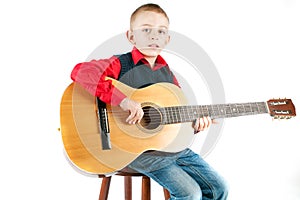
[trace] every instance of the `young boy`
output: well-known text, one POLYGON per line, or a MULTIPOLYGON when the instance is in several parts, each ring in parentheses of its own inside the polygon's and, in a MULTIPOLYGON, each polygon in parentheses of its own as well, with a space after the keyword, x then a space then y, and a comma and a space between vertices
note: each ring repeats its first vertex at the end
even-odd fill
MULTIPOLYGON (((127 31, 126 35, 133 48, 131 52, 106 59, 96 60, 77 64, 74 68, 71 75, 72 80, 79 83, 92 94, 100 98, 103 102, 121 107, 124 111, 128 111, 129 115, 125 122, 132 124, 139 123, 144 114, 140 103, 132 100, 114 87, 111 82, 105 79, 106 76, 116 79, 134 88, 141 88, 159 82, 169 82, 179 86, 176 78, 170 70, 165 60, 159 55, 162 49, 168 44, 170 37, 168 33, 169 25, 169 18, 163 9, 159 6, 155 4, 145 4, 136 9, 131 15, 130 24, 130 30, 127 31)), ((227 188, 222 178, 197 154, 188 148, 180 152, 174 153, 155 151, 148 151, 143 153, 127 167, 146 175, 156 181, 170 192, 171 199, 182 200, 197 200, 204 199, 223 200, 227 198, 227 188)), ((195 133, 205 130, 211 125, 212 121, 209 117, 204 117, 196 120, 194 124, 195 133)))

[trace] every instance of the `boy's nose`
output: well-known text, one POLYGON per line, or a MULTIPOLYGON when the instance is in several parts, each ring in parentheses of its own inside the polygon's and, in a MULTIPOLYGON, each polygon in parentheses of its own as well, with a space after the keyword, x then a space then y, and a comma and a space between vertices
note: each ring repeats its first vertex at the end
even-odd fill
POLYGON ((152 29, 151 34, 150 36, 152 40, 157 40, 158 38, 158 31, 157 30, 153 30, 152 29))

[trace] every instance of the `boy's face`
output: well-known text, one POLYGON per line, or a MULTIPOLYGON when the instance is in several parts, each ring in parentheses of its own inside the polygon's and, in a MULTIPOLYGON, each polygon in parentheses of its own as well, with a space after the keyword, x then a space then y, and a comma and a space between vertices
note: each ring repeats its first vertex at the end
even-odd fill
POLYGON ((161 51, 169 42, 170 38, 168 31, 169 23, 167 18, 163 15, 155 12, 148 11, 144 11, 138 14, 134 20, 131 24, 131 30, 127 31, 127 36, 130 42, 138 49, 147 57, 156 57, 161 51))

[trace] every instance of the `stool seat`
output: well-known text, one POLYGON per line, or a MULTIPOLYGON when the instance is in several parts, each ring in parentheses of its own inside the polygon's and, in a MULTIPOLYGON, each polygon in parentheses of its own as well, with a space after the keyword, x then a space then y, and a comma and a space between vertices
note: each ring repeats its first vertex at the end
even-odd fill
MULTIPOLYGON (((142 177, 141 199, 144 200, 151 200, 151 179, 147 176, 141 173, 135 172, 128 170, 122 170, 111 176, 107 176, 99 175, 100 178, 102 178, 102 182, 99 196, 99 200, 107 200, 109 191, 110 184, 112 176, 116 175, 120 176, 124 176, 124 192, 125 190, 124 199, 127 200, 132 200, 132 177, 134 176, 138 176, 142 177)), ((171 197, 167 189, 163 188, 163 189, 165 200, 167 200, 171 197)))

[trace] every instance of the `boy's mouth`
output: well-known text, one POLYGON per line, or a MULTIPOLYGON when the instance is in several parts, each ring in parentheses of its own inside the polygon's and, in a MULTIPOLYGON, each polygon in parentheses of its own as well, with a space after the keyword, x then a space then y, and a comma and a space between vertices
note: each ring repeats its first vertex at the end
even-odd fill
POLYGON ((148 47, 153 48, 159 48, 159 45, 155 44, 151 44, 149 45, 148 46, 148 47))

